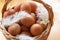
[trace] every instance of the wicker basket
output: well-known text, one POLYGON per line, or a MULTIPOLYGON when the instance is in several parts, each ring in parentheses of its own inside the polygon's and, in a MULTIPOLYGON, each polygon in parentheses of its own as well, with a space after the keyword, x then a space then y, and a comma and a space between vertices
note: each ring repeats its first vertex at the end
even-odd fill
MULTIPOLYGON (((54 17, 53 12, 51 6, 50 6, 42 1, 40 0, 33 0, 43 4, 46 9, 48 10, 49 18, 49 22, 47 28, 42 32, 43 33, 39 35, 35 37, 34 36, 35 40, 47 40, 49 34, 52 26, 53 24, 53 15, 54 17)), ((1 29, 3 33, 7 40, 19 40, 19 39, 15 37, 8 33, 4 27, 1 27, 0 29, 1 29)))

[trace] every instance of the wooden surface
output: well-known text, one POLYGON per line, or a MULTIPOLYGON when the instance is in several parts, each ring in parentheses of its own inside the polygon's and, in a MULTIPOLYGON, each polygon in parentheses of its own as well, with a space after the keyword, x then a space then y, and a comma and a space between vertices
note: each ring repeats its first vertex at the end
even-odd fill
MULTIPOLYGON (((60 40, 60 1, 59 3, 60 0, 42 0, 44 1, 52 6, 54 13, 54 24, 52 28, 49 36, 47 40, 60 40)), ((16 4, 20 2, 18 1, 24 2, 21 0, 14 0, 8 5, 8 9, 10 6, 9 5, 13 6, 11 5, 16 4), (14 2, 14 3, 13 4, 13 2, 14 2)), ((0 19, 2 14, 1 15, 1 11, 2 7, 4 3, 4 1, 2 0, 0 0, 0 19)), ((0 31, 0 40, 6 40, 6 39, 2 33, 1 29, 0 31)), ((23 0, 25 1, 27 0, 23 0)))

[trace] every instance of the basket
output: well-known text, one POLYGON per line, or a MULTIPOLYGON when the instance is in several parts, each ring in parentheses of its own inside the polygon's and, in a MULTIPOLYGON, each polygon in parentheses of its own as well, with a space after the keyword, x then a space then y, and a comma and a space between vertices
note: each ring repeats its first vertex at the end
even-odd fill
MULTIPOLYGON (((34 40, 47 40, 48 37, 53 24, 53 19, 54 15, 53 14, 52 7, 49 5, 40 0, 34 0, 32 1, 36 1, 43 4, 46 9, 48 10, 49 18, 49 22, 47 28, 39 35, 34 37, 34 40)), ((1 27, 0 28, 2 31, 7 40, 19 40, 19 39, 13 36, 9 33, 8 33, 4 27, 5 26, 1 27)))

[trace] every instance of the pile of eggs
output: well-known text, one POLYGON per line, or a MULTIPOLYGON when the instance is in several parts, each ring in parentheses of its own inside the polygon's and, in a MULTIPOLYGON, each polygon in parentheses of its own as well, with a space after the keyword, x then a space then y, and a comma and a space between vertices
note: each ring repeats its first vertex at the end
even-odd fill
POLYGON ((27 17, 25 17, 17 22, 18 23, 11 24, 13 25, 8 26, 7 30, 11 35, 15 36, 19 34, 23 34, 31 36, 35 36, 39 35, 46 29, 46 25, 45 24, 41 24, 39 23, 41 22, 37 23, 38 20, 36 16, 37 13, 35 13, 37 6, 34 2, 29 2, 25 3, 21 3, 21 4, 16 6, 11 9, 8 9, 8 10, 4 12, 3 17, 4 18, 15 13, 15 12, 24 11, 28 12, 30 14, 25 16, 27 17))

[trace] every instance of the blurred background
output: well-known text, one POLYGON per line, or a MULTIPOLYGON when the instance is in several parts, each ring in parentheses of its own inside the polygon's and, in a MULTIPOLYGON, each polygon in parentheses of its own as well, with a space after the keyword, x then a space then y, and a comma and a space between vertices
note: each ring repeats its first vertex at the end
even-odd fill
MULTIPOLYGON (((42 0, 52 6, 54 14, 54 24, 52 28, 49 36, 47 40, 60 40, 60 0, 42 0)), ((13 0, 9 3, 8 8, 14 6, 12 5, 16 5, 18 3, 30 1, 31 0, 13 0)), ((1 11, 4 4, 5 0, 0 0, 0 21, 2 19, 2 15, 1 11)), ((4 36, 0 30, 0 40, 6 40, 4 36)))
POLYGON ((60 40, 60 7, 59 9, 60 5, 60 0, 42 0, 44 1, 52 6, 54 14, 54 24, 52 28, 49 36, 47 40, 60 40))

